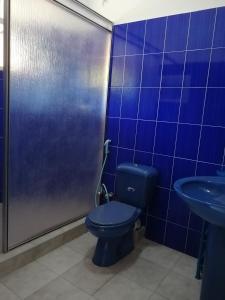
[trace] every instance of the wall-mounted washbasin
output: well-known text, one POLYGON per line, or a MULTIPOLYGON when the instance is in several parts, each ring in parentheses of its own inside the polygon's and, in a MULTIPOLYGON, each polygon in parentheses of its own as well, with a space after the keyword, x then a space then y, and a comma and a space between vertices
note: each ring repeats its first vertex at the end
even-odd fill
POLYGON ((197 176, 177 180, 174 185, 174 188, 177 193, 187 204, 191 210, 202 218, 210 223, 207 243, 207 247, 205 255, 203 277, 200 300, 225 300, 225 286, 224 282, 225 274, 225 176, 211 177, 204 176, 198 177, 197 176))
POLYGON ((225 227, 225 177, 205 177, 192 177, 180 179, 175 182, 174 188, 177 193, 188 205, 192 211, 210 223, 219 226, 225 227))

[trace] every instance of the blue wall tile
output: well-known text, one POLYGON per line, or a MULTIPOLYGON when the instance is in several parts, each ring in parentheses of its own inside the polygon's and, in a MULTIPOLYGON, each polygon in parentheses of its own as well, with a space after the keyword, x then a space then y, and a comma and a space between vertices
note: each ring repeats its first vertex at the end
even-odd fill
POLYGON ((120 55, 124 55, 125 53, 126 36, 127 24, 121 24, 123 25, 118 25, 114 26, 113 35, 113 44, 112 55, 116 56, 120 55))
POLYGON ((208 10, 191 13, 191 19, 189 37, 188 45, 188 49, 201 49, 210 48, 212 44, 213 31, 216 11, 215 9, 212 9, 208 10))
POLYGON ((141 119, 150 120, 156 120, 158 104, 159 94, 159 89, 157 88, 142 88, 141 91, 140 99, 139 112, 139 116, 137 116, 141 119))
POLYGON ((159 121, 166 121, 177 122, 178 120, 178 115, 180 103, 181 89, 179 88, 163 88, 161 89, 159 105, 158 118, 159 121))
POLYGON ((178 15, 168 16, 166 39, 165 47, 165 51, 178 51, 185 50, 186 48, 189 23, 190 14, 182 14, 178 15))
POLYGON ((225 48, 221 49, 213 49, 212 51, 212 55, 210 67, 209 77, 209 81, 208 85, 211 87, 225 87, 225 48))
POLYGON ((151 152, 153 151, 153 146, 155 130, 155 122, 153 121, 145 121, 139 120, 138 122, 137 129, 136 146, 136 150, 151 152))
POLYGON ((207 125, 224 126, 225 128, 225 88, 215 89, 217 88, 207 89, 207 95, 206 102, 205 106, 204 119, 203 123, 207 125))
POLYGON ((134 151, 132 150, 123 149, 119 148, 118 151, 118 155, 117 162, 118 166, 120 163, 127 163, 127 162, 129 163, 133 161, 133 159, 134 151))
POLYGON ((143 71, 142 87, 159 87, 160 85, 161 76, 162 64, 162 54, 150 54, 144 56, 143 71))
POLYGON ((184 252, 185 250, 186 237, 187 233, 187 229, 183 227, 177 226, 179 225, 173 224, 168 222, 166 228, 166 234, 165 245, 172 248, 176 249, 176 250, 184 252), (174 239, 174 236, 176 236, 176 239, 174 239))
POLYGON ((152 216, 164 219, 166 219, 168 206, 169 196, 169 190, 160 188, 157 188, 156 193, 154 199, 151 200, 149 204, 148 213, 150 213, 152 216))
POLYGON ((196 175, 201 176, 205 176, 206 173, 209 176, 215 176, 217 171, 218 170, 220 169, 220 165, 211 164, 207 163, 199 162, 197 164, 197 168, 196 175))
POLYGON ((202 11, 191 13, 160 18, 116 26, 114 36, 113 55, 121 55, 121 57, 113 57, 111 78, 112 82, 109 89, 108 118, 106 130, 106 137, 112 138, 112 145, 111 156, 106 167, 108 184, 113 186, 114 178, 110 174, 115 172, 116 164, 126 161, 155 166, 159 172, 158 190, 144 217, 147 221, 146 236, 151 239, 192 255, 196 255, 198 250, 202 219, 190 213, 183 202, 175 194, 173 187, 174 181, 182 177, 198 175, 215 175, 218 169, 224 168, 225 126, 225 103, 224 98, 225 82, 225 40, 224 36, 225 26, 224 8, 219 8, 216 21, 215 34, 213 34, 216 9, 202 11), (128 28, 127 41, 127 54, 133 54, 125 57, 126 28, 128 28), (125 62, 124 83, 123 80, 124 57, 125 62), (214 47, 224 47, 211 50, 212 42, 214 47), (145 45, 143 38, 146 24, 145 45), (190 36, 187 32, 190 23, 190 36), (188 49, 186 52, 186 43, 188 39, 188 49))
POLYGON ((191 213, 190 218, 189 224, 189 228, 197 231, 201 232, 203 224, 203 220, 200 217, 193 213, 191 213))
POLYGON ((125 61, 125 65, 124 82, 124 86, 127 87, 139 87, 140 85, 141 74, 142 62, 142 56, 140 55, 136 56, 126 56, 125 61))
POLYGON ((128 24, 127 35, 127 39, 126 54, 130 55, 135 54, 142 54, 144 45, 145 24, 147 22, 143 21, 139 21, 137 22, 133 22, 128 24))
POLYGON ((180 115, 179 121, 182 123, 199 124, 201 123, 202 119, 203 110, 205 94, 205 89, 203 88, 185 88, 183 91, 181 100, 180 115))
POLYGON ((185 52, 173 52, 171 53, 166 53, 164 57, 163 69, 162 80, 162 86, 165 87, 181 87, 182 85, 184 66, 185 52))
POLYGON ((155 19, 147 20, 146 31, 145 49, 145 53, 158 53, 163 51, 165 34, 166 23, 166 19, 164 16, 163 18, 159 18, 155 19))
POLYGON ((189 51, 187 54, 185 69, 184 86, 187 87, 204 87, 206 86, 208 71, 210 55, 210 50, 200 50, 198 51, 189 51))
POLYGON ((217 9, 217 15, 216 24, 214 40, 213 47, 225 47, 225 28, 224 24, 225 16, 225 7, 222 7, 217 9))
POLYGON ((111 65, 112 63, 111 82, 111 86, 114 87, 121 87, 123 84, 123 77, 124 61, 124 57, 114 57, 113 56, 111 65))
POLYGON ((196 163, 193 161, 184 159, 176 158, 175 157, 174 163, 173 174, 173 178, 172 183, 173 183, 178 179, 185 177, 190 177, 195 175, 195 169, 196 163))
POLYGON ((0 108, 3 108, 3 101, 4 103, 3 98, 3 80, 0 80, 0 108))
POLYGON ((186 247, 186 251, 185 252, 189 255, 197 257, 199 253, 199 249, 200 243, 201 234, 199 232, 191 230, 188 230, 187 243, 186 247))
POLYGON ((208 126, 203 126, 202 131, 201 141, 200 145, 199 158, 200 161, 221 164, 224 152, 225 140, 225 128, 212 127, 208 126))
POLYGON ((175 142, 177 125, 173 123, 158 122, 157 124, 156 133, 155 152, 155 153, 169 155, 173 155, 174 153, 175 142))
POLYGON ((133 120, 125 119, 121 119, 120 123, 119 140, 119 145, 120 147, 133 149, 134 147, 135 140, 136 124, 137 122, 133 120), (128 133, 129 131, 129 135, 128 133))
POLYGON ((107 118, 106 127, 106 137, 111 140, 111 145, 113 146, 117 146, 118 144, 118 140, 119 124, 119 118, 107 118))
POLYGON ((108 173, 114 174, 116 169, 117 163, 117 148, 115 147, 109 147, 109 151, 110 155, 108 157, 104 171, 108 173))
POLYGON ((200 126, 198 125, 180 124, 178 127, 178 131, 176 149, 176 156, 179 157, 191 159, 196 160, 198 151, 200 132, 200 126))
MULTIPOLYGON (((4 134, 4 126, 3 122, 4 114, 4 110, 2 109, 0 109, 0 138, 2 138, 4 134)), ((1 161, 1 156, 0 159, 1 161)), ((1 145, 0 148, 1 149, 1 145)), ((1 150, 0 151, 1 153, 1 150)))
POLYGON ((152 154, 150 153, 139 151, 137 151, 136 149, 135 154, 134 162, 138 164, 142 164, 150 166, 152 165, 152 154))
POLYGON ((179 225, 186 226, 186 227, 188 226, 189 214, 189 209, 182 199, 181 198, 177 196, 177 195, 174 191, 170 193, 170 197, 168 213, 168 220, 179 225))
POLYGON ((146 230, 146 237, 154 241, 159 243, 163 243, 164 239, 165 227, 166 224, 164 220, 155 218, 151 216, 147 219, 146 230))
POLYGON ((172 167, 173 163, 173 158, 168 156, 154 154, 153 159, 153 165, 159 172, 159 185, 162 187, 166 188, 170 188, 171 182, 172 167))
POLYGON ((138 110, 139 96, 139 88, 124 88, 123 93, 122 99, 121 116, 123 118, 131 118, 136 119, 137 117, 138 110))
POLYGON ((107 111, 107 115, 110 117, 120 117, 120 113, 121 99, 122 89, 120 88, 110 88, 108 92, 109 93, 109 97, 107 111))

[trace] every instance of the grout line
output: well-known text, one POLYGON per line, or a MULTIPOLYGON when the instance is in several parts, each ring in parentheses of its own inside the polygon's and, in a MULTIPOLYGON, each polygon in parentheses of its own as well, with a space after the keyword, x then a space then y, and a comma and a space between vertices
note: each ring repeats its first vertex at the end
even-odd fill
MULTIPOLYGON (((162 63, 160 74, 160 79, 158 95, 157 105, 155 125, 154 134, 153 144, 152 149, 152 167, 154 163, 154 155, 156 140, 157 123, 159 112, 159 105, 161 90, 162 83, 163 71, 164 58, 164 54, 163 52, 162 58, 161 65, 162 63)), ((166 21, 164 34, 163 47, 163 51, 165 50, 166 44, 167 25, 168 21, 168 17, 166 17, 166 21)), ((147 207, 147 211, 145 219, 145 226, 147 226, 148 218, 148 213, 149 207, 147 207)))
MULTIPOLYGON (((201 143, 202 133, 204 118, 205 110, 207 95, 207 89, 209 81, 210 69, 212 56, 212 52, 214 40, 215 32, 217 17, 217 7, 215 10, 214 22, 213 27, 213 31, 211 45, 210 52, 208 69, 207 74, 206 86, 204 98, 202 115, 200 127, 199 141, 198 145, 196 162, 195 169, 195 177, 197 174, 197 170, 199 159, 200 147, 201 143)), ((190 209, 189 211, 188 222, 187 230, 187 234, 185 244, 185 252, 187 248, 188 236, 188 231, 190 227, 190 222, 192 213, 190 209)))
MULTIPOLYGON (((118 155, 119 143, 120 133, 121 119, 122 103, 123 97, 124 85, 125 71, 126 59, 124 55, 123 68, 122 85, 121 91, 120 102, 120 107, 119 112, 120 110, 119 117, 119 123, 118 132, 117 147, 118 145, 116 156, 116 167, 118 164, 118 155)), ((125 53, 126 55, 127 43, 128 26, 128 24, 127 23, 126 28, 126 36, 125 49, 125 53)), ((114 193, 115 191, 115 186, 116 182, 114 179, 114 193)))
POLYGON ((152 166, 154 162, 155 147, 156 143, 156 140, 157 124, 159 113, 160 99, 162 84, 163 73, 164 59, 164 53, 166 42, 167 31, 168 17, 166 17, 165 32, 164 36, 163 49, 162 63, 160 77, 160 82, 158 98, 157 105, 156 118, 155 122, 156 120, 154 135, 152 155, 152 166))
MULTIPOLYGON (((202 134, 202 130, 204 119, 205 110, 207 95, 207 90, 209 79, 210 70, 212 55, 212 48, 211 48, 209 60, 209 62, 207 74, 206 86, 204 98, 203 107, 201 122, 200 127, 200 133, 198 146, 197 155, 197 162, 199 158, 200 147, 202 134)), ((215 11, 214 24, 212 40, 211 45, 213 45, 214 40, 215 30, 217 14, 217 8, 215 11)), ((197 168, 197 164, 196 162, 195 174, 196 176, 197 168)))
MULTIPOLYGON (((156 116, 156 122, 154 130, 153 148, 152 149, 152 167, 154 164, 154 157, 155 151, 156 137, 157 127, 157 123, 159 112, 160 99, 161 91, 162 82, 163 72, 164 58, 164 54, 163 52, 162 58, 161 64, 162 64, 161 68, 160 77, 160 85, 158 93, 157 107, 156 116)), ((163 47, 163 51, 165 50, 166 41, 167 31, 168 17, 166 17, 165 29, 164 36, 163 47)), ((145 221, 146 226, 147 226, 148 212, 149 208, 147 208, 147 211, 145 221)))
MULTIPOLYGON (((175 141, 173 157, 172 163, 172 167, 170 181, 170 189, 171 189, 173 179, 174 167, 176 152, 178 136, 179 124, 181 109, 182 100, 183 94, 183 89, 185 77, 186 64, 187 56, 187 51, 185 51, 184 63, 183 68, 182 78, 181 91, 180 99, 179 103, 178 116, 178 121, 176 129, 175 141)), ((171 191, 170 191, 168 201, 166 216, 165 230, 164 233, 163 241, 165 244, 166 239, 167 227, 169 210, 171 198, 171 191)), ((187 34, 186 43, 185 49, 187 50, 188 48, 189 38, 191 22, 191 13, 189 13, 188 30, 187 34)))
POLYGON ((113 119, 117 119, 128 120, 135 121, 152 122, 162 123, 175 124, 184 125, 195 126, 210 127, 214 128, 218 128, 225 129, 225 126, 213 125, 197 123, 191 123, 175 121, 167 121, 161 120, 147 119, 131 118, 121 117, 121 118, 117 116, 118 117, 109 116, 106 118, 113 119))
MULTIPOLYGON (((167 220, 157 216, 150 214, 148 214, 148 217, 150 217, 160 221, 166 222, 177 226, 184 229, 188 229, 188 227, 177 223, 170 220, 167 220)), ((199 230, 189 227, 190 229, 191 230, 198 233, 201 233, 201 229, 199 230)))
POLYGON ((144 58, 144 54, 146 39, 147 24, 147 20, 145 21, 144 38, 142 54, 142 60, 141 71, 140 86, 138 102, 137 118, 136 122, 135 135, 134 145, 133 162, 134 164, 135 158, 135 152, 136 148, 137 136, 138 124, 139 120, 138 120, 140 108, 141 94, 141 89, 143 77, 144 58))
POLYGON ((212 47, 204 48, 188 49, 181 50, 167 51, 151 52, 141 54, 139 53, 133 54, 117 55, 111 56, 116 58, 118 57, 127 56, 138 56, 145 55, 143 56, 150 55, 162 54, 164 53, 166 54, 177 53, 192 52, 199 51, 214 50, 225 49, 225 47, 221 47, 223 46, 219 47, 212 47))
MULTIPOLYGON (((176 159, 184 160, 193 162, 197 162, 211 165, 218 166, 218 167, 222 164, 210 162, 198 160, 198 162, 196 158, 196 160, 184 157, 169 155, 164 154, 160 153, 153 153, 148 151, 140 150, 136 149, 136 152, 140 152, 146 154, 156 155, 164 157, 172 158, 174 157, 176 159)), ((123 147, 115 145, 111 145, 113 146, 110 146, 110 148, 118 148, 124 150, 132 151, 135 149, 123 147)))
MULTIPOLYGON (((207 87, 205 86, 184 86, 183 89, 204 89, 207 87)), ((181 86, 163 86, 162 89, 181 89, 181 86)), ((161 87, 157 86, 143 86, 140 88, 145 89, 158 89, 161 87)), ((209 86, 206 88, 211 89, 225 89, 225 86, 209 86)), ((138 89, 140 87, 138 86, 124 86, 124 88, 129 89, 134 89, 134 88, 138 89)), ((122 88, 122 86, 111 86, 110 89, 118 89, 122 88)))

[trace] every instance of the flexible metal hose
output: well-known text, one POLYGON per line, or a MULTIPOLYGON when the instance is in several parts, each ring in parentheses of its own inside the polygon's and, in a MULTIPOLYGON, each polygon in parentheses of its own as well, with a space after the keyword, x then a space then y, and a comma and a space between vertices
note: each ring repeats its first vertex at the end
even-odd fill
MULTIPOLYGON (((108 140, 105 141, 104 146, 104 155, 105 153, 104 160, 102 166, 101 172, 100 173, 98 182, 95 193, 95 207, 99 206, 99 192, 101 184, 102 177, 106 162, 107 162, 107 160, 109 152, 109 143, 112 141, 108 139, 108 140)), ((103 187, 105 191, 107 201, 109 201, 108 193, 107 189, 105 185, 103 185, 103 187)))

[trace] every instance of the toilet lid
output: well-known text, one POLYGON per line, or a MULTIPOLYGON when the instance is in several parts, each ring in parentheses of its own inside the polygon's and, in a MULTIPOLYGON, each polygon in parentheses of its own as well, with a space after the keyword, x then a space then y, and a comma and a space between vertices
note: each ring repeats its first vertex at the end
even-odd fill
POLYGON ((117 225, 124 223, 129 223, 127 222, 135 221, 140 213, 140 210, 127 204, 116 201, 112 201, 110 202, 102 205, 94 209, 88 216, 89 220, 93 223, 104 226, 117 225))

